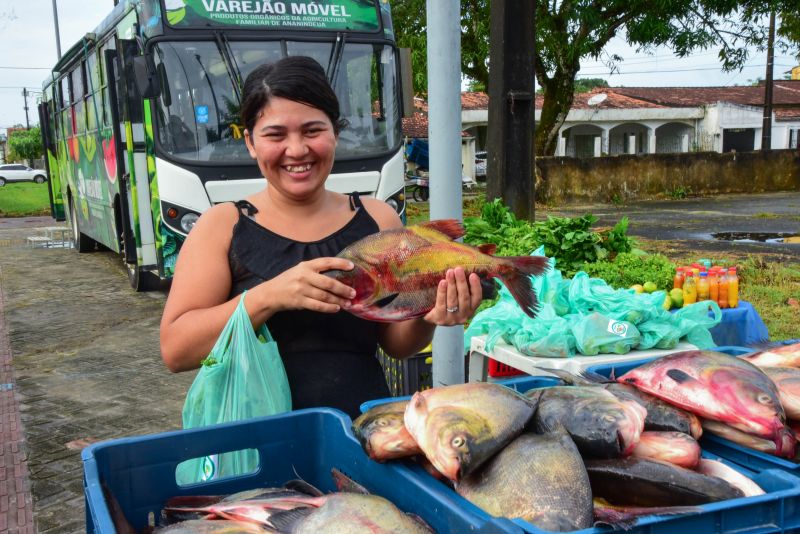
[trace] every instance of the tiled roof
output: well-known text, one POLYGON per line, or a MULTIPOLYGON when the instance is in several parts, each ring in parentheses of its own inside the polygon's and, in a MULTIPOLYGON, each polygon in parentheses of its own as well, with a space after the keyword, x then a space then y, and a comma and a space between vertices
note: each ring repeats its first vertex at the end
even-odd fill
POLYGON ((488 109, 489 103, 489 98, 487 94, 483 92, 462 92, 461 97, 462 110, 477 110, 488 109))
POLYGON ((404 137, 415 138, 428 138, 428 123, 427 114, 420 112, 415 112, 413 117, 405 118, 402 119, 402 133, 404 137))
MULTIPOLYGON (((758 86, 710 87, 615 87, 611 89, 616 93, 670 107, 693 107, 714 104, 720 101, 743 105, 763 107, 765 88, 763 84, 758 86)), ((779 106, 790 105, 800 106, 800 81, 794 80, 775 80, 773 84, 773 105, 779 106)))

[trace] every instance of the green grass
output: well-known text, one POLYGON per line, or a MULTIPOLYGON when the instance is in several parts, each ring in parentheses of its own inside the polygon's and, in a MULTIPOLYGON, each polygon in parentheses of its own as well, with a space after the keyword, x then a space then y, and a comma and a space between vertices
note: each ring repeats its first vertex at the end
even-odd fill
POLYGON ((778 217, 780 216, 774 213, 765 212, 761 212, 754 215, 757 218, 773 219, 778 217))
POLYGON ((4 186, 0 187, 0 217, 18 217, 42 215, 50 215, 50 204, 47 183, 37 184, 30 182, 16 182, 14 183, 8 183, 4 186))

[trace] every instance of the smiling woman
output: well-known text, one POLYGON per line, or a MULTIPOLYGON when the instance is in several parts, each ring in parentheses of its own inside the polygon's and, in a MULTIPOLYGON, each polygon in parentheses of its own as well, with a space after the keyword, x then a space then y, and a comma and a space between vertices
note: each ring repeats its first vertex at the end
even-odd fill
POLYGON ((390 394, 376 353, 379 343, 385 352, 400 359, 416 354, 431 341, 435 325, 451 325, 472 314, 480 301, 480 282, 474 273, 467 279, 463 269, 449 270, 438 285, 437 306, 423 318, 380 324, 347 313, 356 294, 353 288, 324 274, 327 270, 353 270, 353 262, 336 256, 347 246, 375 232, 403 226, 396 211, 382 200, 360 197, 358 191, 347 195, 326 189, 341 131, 348 125, 341 117, 339 101, 318 61, 308 57, 293 56, 255 68, 243 86, 241 111, 246 147, 268 183, 266 188, 238 202, 218 204, 203 214, 189 235, 180 254, 161 326, 162 359, 173 372, 196 368, 209 351, 242 298, 253 326, 265 323, 277 343, 287 375, 294 409, 324 406, 335 407, 355 417, 362 402, 390 394), (466 303, 460 313, 447 313, 446 301, 466 303))

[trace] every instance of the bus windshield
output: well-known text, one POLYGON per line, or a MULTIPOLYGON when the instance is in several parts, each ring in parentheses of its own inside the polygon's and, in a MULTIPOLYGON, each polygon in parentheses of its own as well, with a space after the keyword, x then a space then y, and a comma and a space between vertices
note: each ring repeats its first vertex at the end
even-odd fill
POLYGON ((341 132, 336 154, 337 159, 352 159, 396 149, 400 142, 400 114, 396 63, 392 47, 382 44, 347 43, 336 54, 332 43, 289 41, 252 42, 218 41, 160 42, 154 46, 154 59, 161 84, 161 95, 157 98, 155 123, 159 145, 164 152, 179 159, 211 163, 248 163, 252 162, 244 145, 238 93, 234 80, 240 75, 242 82, 252 70, 263 63, 276 61, 285 55, 303 55, 313 57, 327 70, 332 69, 335 73, 334 87, 344 116, 350 125, 341 132), (332 61, 337 63, 335 70, 328 64, 332 61))

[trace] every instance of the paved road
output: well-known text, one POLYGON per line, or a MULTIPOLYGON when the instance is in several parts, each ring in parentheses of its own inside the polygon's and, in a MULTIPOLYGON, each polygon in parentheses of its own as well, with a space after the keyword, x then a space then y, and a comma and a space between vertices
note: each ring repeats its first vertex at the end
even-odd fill
POLYGON ((680 249, 721 254, 728 252, 766 254, 772 257, 800 258, 800 243, 772 243, 752 241, 737 241, 733 242, 714 239, 711 235, 718 232, 729 232, 781 234, 800 236, 800 191, 753 195, 723 195, 711 198, 697 198, 678 200, 635 202, 622 206, 598 204, 555 209, 556 214, 574 216, 589 212, 598 217, 600 225, 613 225, 623 216, 630 218, 629 234, 649 239, 671 241, 680 249))
MULTIPOLYGON (((183 400, 194 373, 174 375, 165 370, 159 355, 158 328, 165 295, 159 292, 138 294, 130 290, 118 256, 111 253, 78 254, 72 249, 29 249, 24 244, 27 237, 37 234, 35 226, 53 226, 52 218, 25 221, 0 220, 0 284, 5 300, 5 324, 10 342, 14 378, 10 379, 20 412, 33 498, 34 515, 39 532, 83 532, 85 528, 80 448, 87 442, 178 429, 183 400)), ((4 443, 13 428, 3 425, 4 443)))

